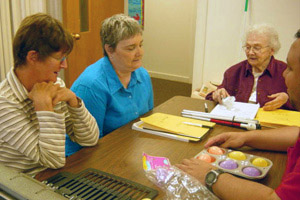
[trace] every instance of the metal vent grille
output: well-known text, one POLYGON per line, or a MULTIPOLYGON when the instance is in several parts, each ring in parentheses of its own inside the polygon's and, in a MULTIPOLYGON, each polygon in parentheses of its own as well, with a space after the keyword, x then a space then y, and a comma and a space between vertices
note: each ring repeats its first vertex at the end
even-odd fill
POLYGON ((72 174, 67 172, 63 172, 56 175, 48 179, 46 182, 48 185, 55 189, 56 192, 61 194, 66 197, 73 200, 80 200, 78 199, 91 200, 101 199, 110 200, 116 199, 125 200, 140 200, 144 198, 148 198, 153 199, 158 193, 158 191, 137 183, 114 175, 110 174, 94 169, 87 169, 78 174, 72 174))

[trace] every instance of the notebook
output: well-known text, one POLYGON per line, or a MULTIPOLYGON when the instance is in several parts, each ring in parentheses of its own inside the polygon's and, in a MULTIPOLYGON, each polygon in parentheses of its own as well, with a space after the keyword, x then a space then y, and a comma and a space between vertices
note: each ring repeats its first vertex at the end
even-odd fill
POLYGON ((133 124, 132 128, 135 130, 141 131, 149 133, 183 141, 200 141, 205 134, 209 132, 210 128, 205 128, 192 125, 185 124, 182 122, 187 122, 204 125, 213 128, 215 123, 199 120, 182 117, 168 114, 160 113, 156 113, 144 118, 140 118, 141 121, 133 124))

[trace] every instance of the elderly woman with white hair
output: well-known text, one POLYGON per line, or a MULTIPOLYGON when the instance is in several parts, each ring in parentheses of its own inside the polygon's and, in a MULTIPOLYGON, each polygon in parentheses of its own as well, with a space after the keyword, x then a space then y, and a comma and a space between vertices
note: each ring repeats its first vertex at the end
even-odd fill
MULTIPOLYGON (((74 83, 71 88, 74 93, 83 100, 87 108, 95 118, 100 129, 100 137, 102 137, 153 109, 153 93, 151 80, 147 71, 142 67, 143 47, 142 29, 138 22, 132 18, 123 14, 118 14, 103 20, 101 27, 100 34, 104 56, 93 64, 87 67, 74 83)), ((67 139, 66 154, 69 155, 80 149, 79 145, 73 143, 67 139)))
POLYGON ((230 96, 235 96, 236 101, 243 102, 258 103, 266 110, 274 110, 278 108, 294 110, 294 109, 290 103, 284 79, 282 75, 287 66, 284 62, 275 59, 273 54, 277 53, 280 48, 280 44, 277 31, 272 27, 263 23, 262 25, 255 25, 248 30, 246 34, 244 46, 243 47, 246 53, 247 59, 233 66, 226 70, 222 84, 217 89, 206 96, 206 99, 215 101, 221 103, 223 98, 230 96))

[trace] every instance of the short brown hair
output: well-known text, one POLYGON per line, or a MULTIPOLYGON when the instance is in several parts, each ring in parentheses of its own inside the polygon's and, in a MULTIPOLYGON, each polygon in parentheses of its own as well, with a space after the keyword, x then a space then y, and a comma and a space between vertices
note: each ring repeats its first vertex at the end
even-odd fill
POLYGON ((37 52, 40 60, 44 60, 51 54, 58 51, 63 50, 67 54, 71 52, 73 47, 73 39, 70 33, 64 29, 61 23, 57 20, 46 14, 38 13, 27 17, 22 21, 16 34, 13 41, 13 43, 14 69, 21 65, 26 64, 26 57, 29 51, 33 50, 37 52))
POLYGON ((300 38, 300 29, 296 32, 295 36, 296 38, 300 38))

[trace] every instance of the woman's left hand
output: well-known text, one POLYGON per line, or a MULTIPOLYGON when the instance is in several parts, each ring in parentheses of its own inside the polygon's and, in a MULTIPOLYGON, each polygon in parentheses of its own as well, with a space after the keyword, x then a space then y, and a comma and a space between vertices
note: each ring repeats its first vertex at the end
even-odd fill
POLYGON ((273 98, 273 100, 266 103, 263 108, 265 111, 269 111, 274 110, 281 107, 281 106, 287 102, 289 98, 288 94, 284 92, 280 92, 280 93, 273 94, 268 96, 268 98, 273 98))

